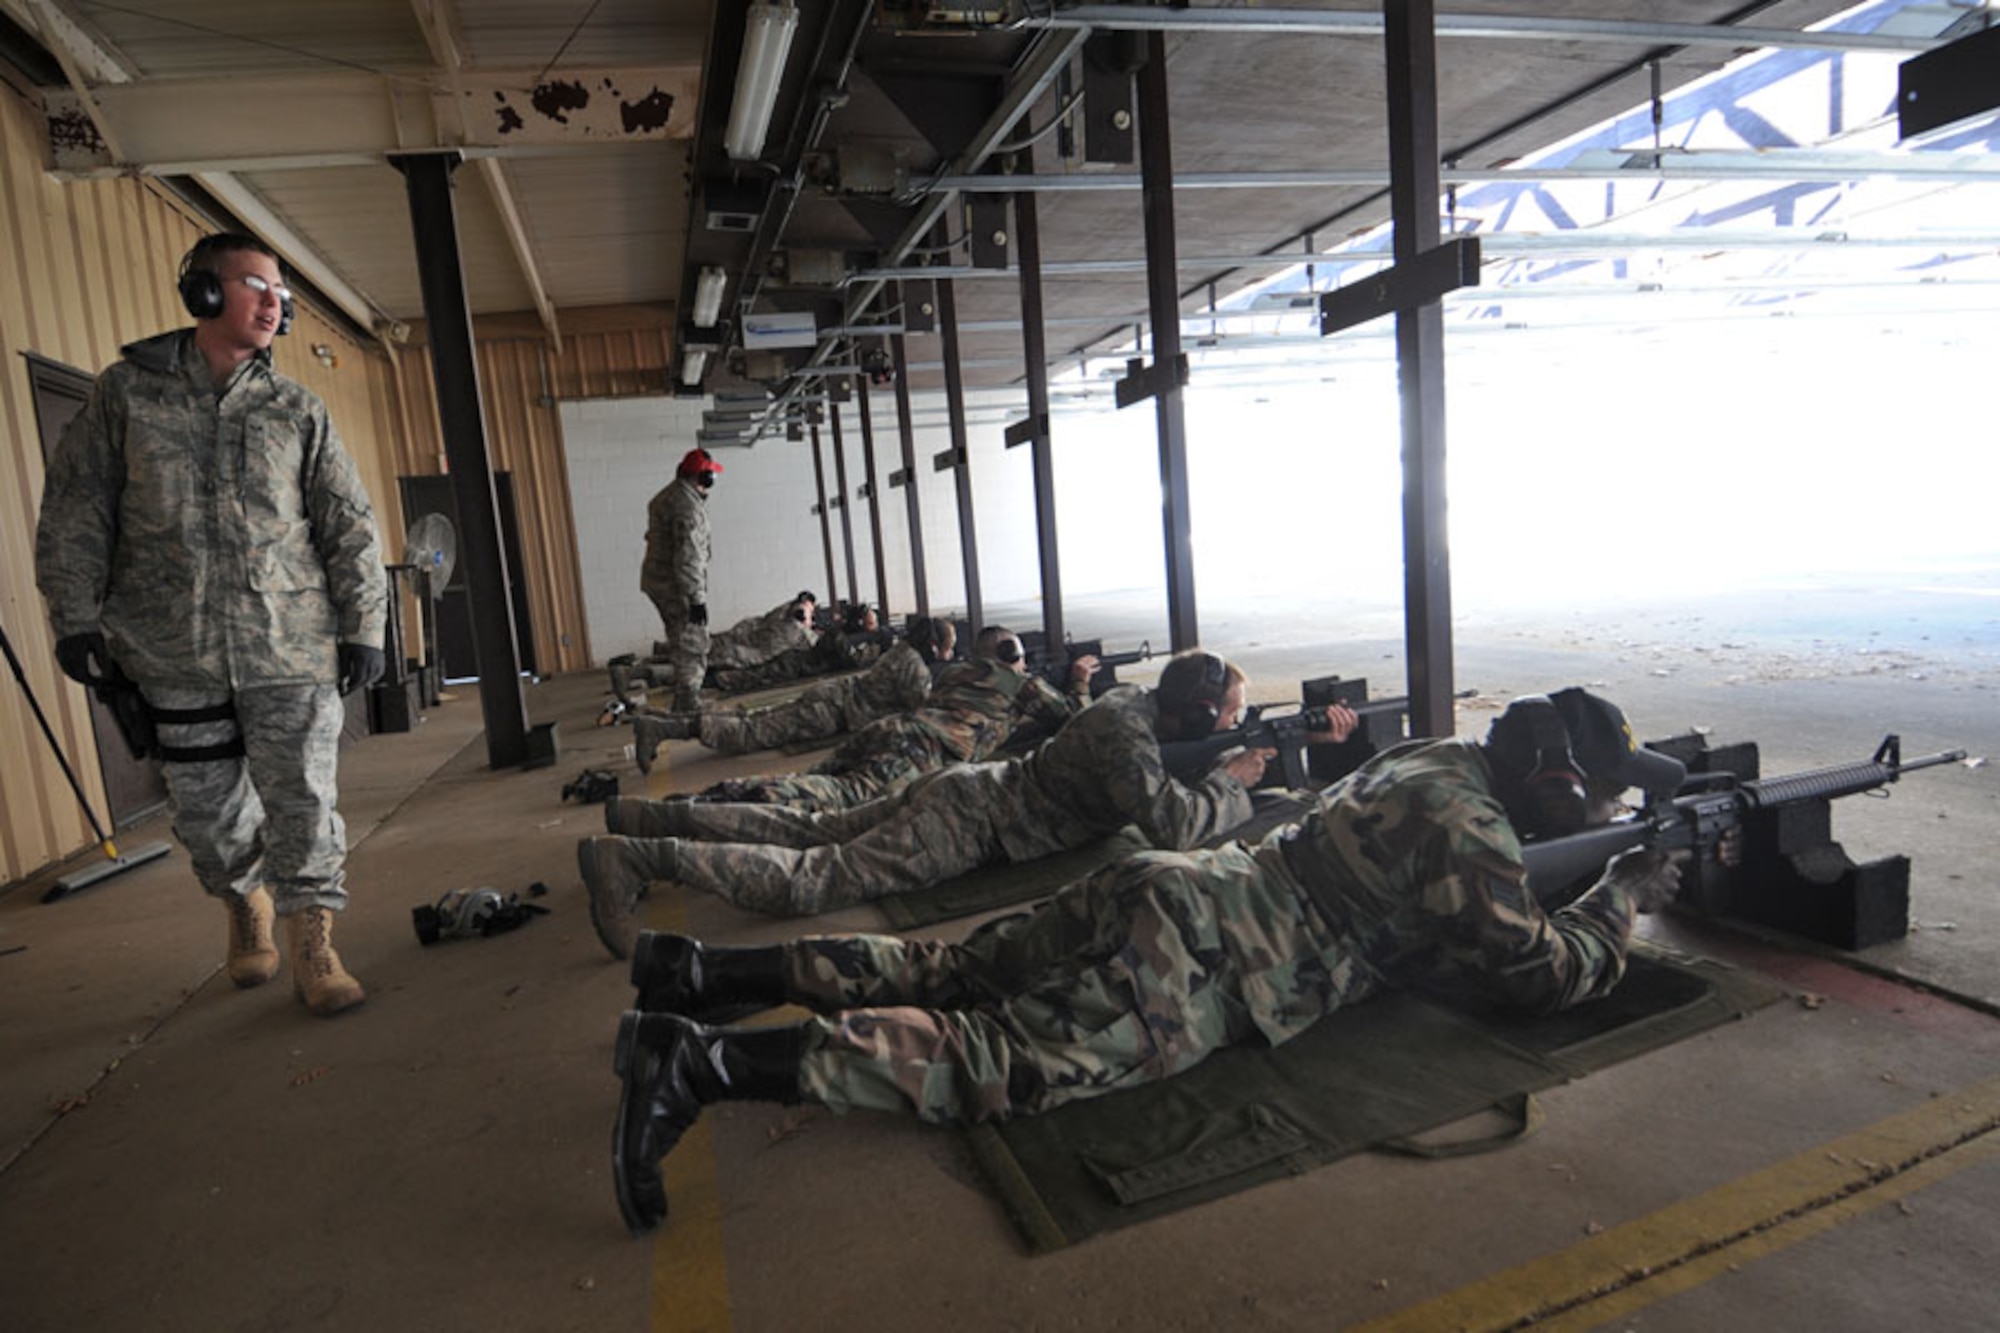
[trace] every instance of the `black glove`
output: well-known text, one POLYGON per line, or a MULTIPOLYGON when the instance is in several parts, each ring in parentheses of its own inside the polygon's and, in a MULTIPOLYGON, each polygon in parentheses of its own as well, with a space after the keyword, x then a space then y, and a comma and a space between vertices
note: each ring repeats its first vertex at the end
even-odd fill
POLYGON ((55 655, 64 674, 81 684, 92 685, 111 673, 113 669, 106 642, 102 634, 94 630, 59 638, 55 646, 55 655))
POLYGON ((342 642, 338 646, 338 691, 344 695, 375 684, 383 678, 386 668, 386 656, 382 649, 364 644, 342 642))
POLYGON ((705 602, 691 601, 688 606, 688 623, 692 625, 706 626, 708 622, 707 608, 705 602))

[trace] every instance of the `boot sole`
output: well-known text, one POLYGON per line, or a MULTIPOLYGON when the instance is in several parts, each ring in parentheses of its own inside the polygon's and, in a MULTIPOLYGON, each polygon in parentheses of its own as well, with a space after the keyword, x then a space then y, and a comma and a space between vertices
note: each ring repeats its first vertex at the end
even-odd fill
POLYGON ((268 967, 260 965, 255 970, 240 972, 234 970, 226 969, 233 985, 240 989, 250 989, 266 984, 276 978, 280 969, 280 962, 274 950, 268 967))
MULTIPOLYGON (((642 1205, 631 1185, 625 1151, 628 1114, 636 1095, 643 1109, 647 1092, 647 1079, 632 1079, 641 1014, 626 1011, 621 1017, 614 1052, 614 1070, 622 1084, 618 1113, 615 1120, 612 1149, 614 1189, 620 1213, 628 1228, 635 1236, 653 1232, 666 1219, 668 1205, 663 1185, 660 1191, 658 1216, 642 1205)), ((657 1162, 649 1165, 657 1172, 657 1162)))

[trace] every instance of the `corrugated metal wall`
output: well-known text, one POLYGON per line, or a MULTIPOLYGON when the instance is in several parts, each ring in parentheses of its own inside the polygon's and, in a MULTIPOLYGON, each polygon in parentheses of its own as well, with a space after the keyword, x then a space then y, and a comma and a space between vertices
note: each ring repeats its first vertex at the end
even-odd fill
MULTIPOLYGON (((174 292, 179 259, 196 238, 212 229, 162 186, 139 179, 62 184, 44 173, 40 113, 13 88, 0 83, 0 618, 41 707, 101 819, 105 805, 86 697, 57 672, 44 606, 33 579, 33 536, 43 485, 41 443, 24 354, 30 353, 95 374, 129 341, 188 323, 174 292)), ((278 368, 321 393, 374 498, 385 534, 401 528, 387 431, 394 429, 394 380, 386 356, 354 341, 304 306, 293 333, 275 348, 278 368), (340 364, 325 368, 310 349, 323 344, 340 364)), ((93 842, 88 823, 36 722, 23 690, 8 671, 0 680, 0 883, 10 883, 93 842)))
MULTIPOLYGON (((33 582, 33 535, 42 489, 41 445, 23 353, 31 353, 94 374, 117 356, 120 344, 189 322, 173 291, 179 259, 196 238, 213 228, 163 185, 142 179, 62 183, 45 174, 40 113, 17 90, 0 83, 0 516, 0 615, 35 693, 101 819, 105 806, 86 698, 56 670, 44 607, 33 582)), ((539 665, 545 673, 581 669, 591 662, 556 403, 563 399, 663 395, 672 381, 672 311, 638 307, 564 313, 562 349, 555 351, 530 316, 480 320, 478 356, 491 459, 514 476, 529 602, 539 665)), ((400 557, 405 528, 396 478, 445 471, 428 353, 420 339, 390 357, 377 343, 357 341, 302 301, 295 329, 274 347, 277 367, 321 395, 374 500, 387 556, 400 557)), ((93 842, 89 826, 10 672, 0 683, 0 884, 11 883, 93 842)))

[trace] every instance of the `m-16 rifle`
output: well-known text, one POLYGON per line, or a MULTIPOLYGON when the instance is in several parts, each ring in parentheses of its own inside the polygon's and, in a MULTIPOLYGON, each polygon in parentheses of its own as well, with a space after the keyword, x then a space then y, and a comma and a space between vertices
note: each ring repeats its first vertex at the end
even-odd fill
POLYGON ((1694 772, 1675 795, 1653 800, 1634 817, 1523 847, 1529 888, 1550 909, 1578 896, 1599 878, 1607 861, 1626 849, 1645 845, 1694 853, 1684 871, 1680 903, 1703 912, 1740 916, 1852 950, 1907 934, 1908 857, 1895 857, 1857 867, 1830 838, 1830 801, 1879 789, 1911 772, 1964 760, 1965 750, 1949 750, 1904 761, 1899 736, 1890 734, 1869 759, 1765 779, 1754 778, 1754 747, 1750 747, 1751 778, 1728 772, 1694 772), (1742 828, 1738 865, 1723 865, 1717 853, 1725 835, 1742 828))
MULTIPOLYGON (((1182 782, 1197 781, 1206 774, 1224 754, 1237 749, 1275 749, 1278 753, 1275 777, 1269 769, 1261 786, 1280 785, 1297 790, 1309 786, 1305 748, 1326 740, 1327 708, 1301 708, 1296 712, 1267 717, 1264 706, 1253 705, 1245 709, 1243 721, 1235 728, 1215 732, 1202 740, 1162 742, 1160 751, 1169 774, 1182 782)), ((1389 714, 1407 711, 1409 701, 1405 695, 1347 705, 1364 718, 1372 714, 1389 714)))
POLYGON ((1095 657, 1098 667, 1090 682, 1090 692, 1093 699, 1118 684, 1115 669, 1149 660, 1156 655, 1148 640, 1142 640, 1138 649, 1119 652, 1105 652, 1101 639, 1069 640, 1064 645, 1065 652, 1059 656, 1033 650, 1029 652, 1029 669, 1039 674, 1058 691, 1067 692, 1070 684, 1070 673, 1076 660, 1085 656, 1095 657))
POLYGON ((845 663, 854 663, 864 660, 873 661, 894 645, 896 641, 906 636, 906 631, 902 626, 882 625, 874 629, 853 629, 840 631, 837 637, 839 660, 845 663))

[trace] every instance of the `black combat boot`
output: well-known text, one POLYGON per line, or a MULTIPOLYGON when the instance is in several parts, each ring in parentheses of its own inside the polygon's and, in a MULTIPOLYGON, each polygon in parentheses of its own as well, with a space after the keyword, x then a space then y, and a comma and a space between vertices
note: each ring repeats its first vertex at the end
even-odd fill
POLYGON ((799 1026, 740 1029, 704 1027, 677 1014, 627 1012, 621 1018, 613 1064, 624 1085, 614 1131, 613 1170, 618 1205, 627 1225, 636 1234, 653 1230, 667 1217, 668 1201, 658 1165, 696 1120, 703 1106, 723 1100, 768 1101, 790 1105, 800 1101, 799 1066, 806 1049, 806 1028, 799 1026))
POLYGON ((677 1013, 708 1024, 728 1023, 790 1001, 783 947, 723 947, 706 945, 685 935, 641 930, 634 945, 630 975, 637 992, 636 1005, 639 1011, 677 1013))

